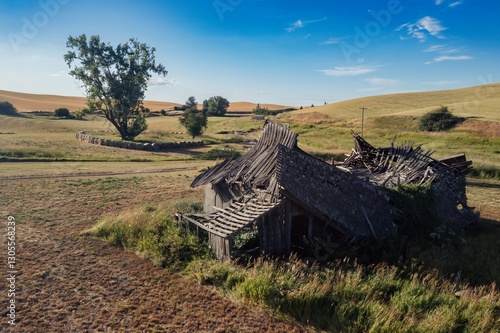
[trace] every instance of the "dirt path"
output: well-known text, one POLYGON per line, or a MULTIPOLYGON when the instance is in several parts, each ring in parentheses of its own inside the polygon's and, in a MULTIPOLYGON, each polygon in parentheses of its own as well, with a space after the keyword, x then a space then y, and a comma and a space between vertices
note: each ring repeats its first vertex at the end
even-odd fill
POLYGON ((103 177, 126 176, 137 175, 166 173, 188 171, 196 170, 198 167, 179 167, 177 168, 170 168, 147 170, 134 171, 112 172, 90 172, 68 173, 62 173, 49 175, 45 174, 17 175, 0 176, 0 181, 6 180, 20 180, 43 179, 50 179, 73 178, 103 177))
MULTIPOLYGON (((0 332, 12 332, 305 332, 300 326, 278 320, 266 314, 226 299, 210 288, 203 287, 178 275, 157 267, 133 254, 90 237, 80 235, 81 230, 91 227, 101 214, 121 211, 126 207, 147 203, 158 203, 164 201, 167 195, 182 199, 199 197, 200 193, 177 184, 185 177, 180 174, 176 176, 157 176, 121 178, 115 182, 104 183, 99 181, 79 182, 56 179, 21 179, 0 181, 1 216, 0 227, 0 253, 5 253, 7 248, 6 239, 7 215, 13 215, 16 219, 16 257, 18 273, 16 277, 16 327, 8 324, 6 269, 1 273, 0 292, 0 332)), ((6 254, 2 257, 6 265, 6 254)))

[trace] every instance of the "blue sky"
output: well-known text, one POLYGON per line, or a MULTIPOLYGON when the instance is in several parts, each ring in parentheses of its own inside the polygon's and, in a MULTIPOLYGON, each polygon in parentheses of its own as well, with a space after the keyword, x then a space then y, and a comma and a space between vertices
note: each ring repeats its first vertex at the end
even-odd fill
POLYGON ((146 99, 183 103, 190 96, 195 96, 199 102, 215 95, 222 95, 230 101, 246 101, 301 106, 320 104, 377 94, 459 88, 500 81, 500 20, 500 2, 483 0, 373 0, 331 1, 233 0, 164 1, 100 0, 0 0, 0 89, 33 93, 84 96, 84 91, 76 80, 67 74, 68 68, 63 59, 68 36, 100 35, 101 40, 116 45, 133 38, 156 48, 156 60, 164 65, 169 72, 166 78, 158 77, 151 80, 146 99))

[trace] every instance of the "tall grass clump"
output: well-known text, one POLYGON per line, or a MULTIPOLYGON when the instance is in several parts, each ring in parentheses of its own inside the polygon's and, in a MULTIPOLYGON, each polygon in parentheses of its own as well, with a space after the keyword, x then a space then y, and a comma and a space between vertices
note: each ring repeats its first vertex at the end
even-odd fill
POLYGON ((102 238, 111 244, 122 247, 152 261, 157 265, 174 268, 182 267, 195 258, 207 256, 208 252, 207 246, 198 240, 197 236, 189 232, 178 223, 173 217, 173 208, 158 208, 148 205, 137 209, 133 209, 122 213, 117 216, 110 216, 102 218, 94 227, 83 232, 102 238))
POLYGON ((341 332, 494 332, 500 328, 498 318, 500 302, 495 284, 470 289, 458 299, 455 295, 454 284, 441 278, 435 271, 426 271, 420 266, 401 268, 384 264, 364 266, 346 259, 337 261, 326 266, 308 265, 293 255, 289 260, 258 259, 245 266, 240 266, 234 263, 211 261, 193 261, 187 267, 184 273, 197 279, 200 283, 213 285, 230 297, 252 304, 265 307, 278 315, 293 318, 318 330, 341 332))

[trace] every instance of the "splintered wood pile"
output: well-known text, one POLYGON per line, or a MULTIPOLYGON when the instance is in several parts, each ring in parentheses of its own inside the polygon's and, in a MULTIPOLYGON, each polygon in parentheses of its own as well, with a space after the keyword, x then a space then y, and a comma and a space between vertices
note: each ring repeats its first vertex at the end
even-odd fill
POLYGON ((477 221, 480 214, 467 204, 465 177, 472 169, 472 161, 468 161, 464 154, 457 155, 440 160, 432 158, 432 152, 423 150, 420 146, 414 147, 413 141, 403 143, 395 146, 394 140, 389 148, 375 148, 360 136, 352 132, 355 143, 355 147, 350 156, 340 165, 357 176, 366 179, 375 185, 382 187, 392 187, 407 184, 430 185, 433 191, 435 204, 442 221, 453 227, 462 228, 477 221))

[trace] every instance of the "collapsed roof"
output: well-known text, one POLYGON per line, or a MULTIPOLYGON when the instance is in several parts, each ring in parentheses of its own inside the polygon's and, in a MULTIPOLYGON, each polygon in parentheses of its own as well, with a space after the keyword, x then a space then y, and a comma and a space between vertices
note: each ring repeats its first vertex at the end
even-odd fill
POLYGON ((196 177, 190 186, 211 185, 222 199, 222 203, 205 214, 188 217, 192 222, 206 230, 221 237, 230 237, 246 226, 253 223, 269 210, 275 209, 283 200, 289 200, 302 207, 343 234, 359 237, 379 239, 387 237, 396 232, 395 220, 397 212, 384 188, 405 184, 432 184, 438 210, 445 221, 451 225, 463 227, 478 219, 478 214, 466 204, 465 187, 465 176, 471 169, 471 162, 466 160, 465 155, 459 155, 441 160, 433 159, 430 151, 424 152, 421 147, 413 147, 413 142, 405 142, 400 145, 391 144, 390 148, 375 148, 353 131, 354 148, 350 156, 339 166, 326 163, 306 153, 297 147, 297 134, 291 131, 288 125, 269 120, 264 126, 260 139, 250 150, 238 158, 226 160, 196 177))

